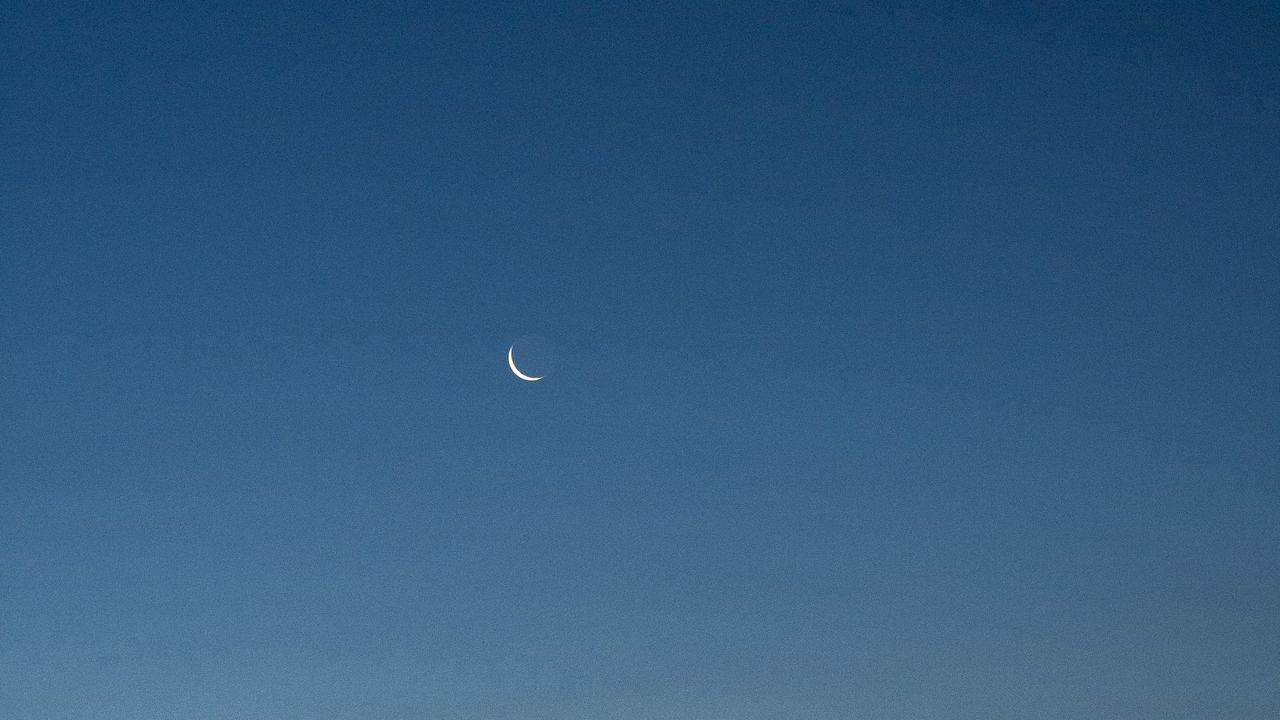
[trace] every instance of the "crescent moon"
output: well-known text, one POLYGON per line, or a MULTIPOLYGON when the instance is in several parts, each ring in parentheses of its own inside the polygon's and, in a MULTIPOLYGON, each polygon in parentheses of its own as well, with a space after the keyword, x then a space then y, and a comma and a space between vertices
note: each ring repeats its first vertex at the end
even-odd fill
POLYGON ((511 371, 519 378, 526 381, 533 382, 539 380, 546 376, 530 376, 523 373, 517 368, 513 358, 513 352, 514 346, 510 347, 508 353, 508 361, 511 371))

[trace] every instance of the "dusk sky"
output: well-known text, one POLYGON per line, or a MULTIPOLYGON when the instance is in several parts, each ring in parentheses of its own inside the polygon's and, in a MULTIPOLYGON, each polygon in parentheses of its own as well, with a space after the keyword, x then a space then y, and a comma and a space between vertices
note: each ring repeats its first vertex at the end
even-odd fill
POLYGON ((1280 3, 876 3, 76 3, 9 1, 0 12, 0 717, 27 720, 422 718, 443 720, 1258 719, 1280 717, 1280 3), (556 362, 540 382, 523 382, 508 369, 507 349, 556 362))

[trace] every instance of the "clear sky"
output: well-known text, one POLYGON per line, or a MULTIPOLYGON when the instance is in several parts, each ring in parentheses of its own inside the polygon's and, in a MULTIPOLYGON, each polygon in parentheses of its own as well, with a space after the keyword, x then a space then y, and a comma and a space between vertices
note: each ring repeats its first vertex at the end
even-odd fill
POLYGON ((1280 705, 1280 4, 1066 4, 454 3, 13 2, 0 15, 0 713, 25 720, 380 718, 567 720, 1277 718, 1280 705), (507 370, 507 347, 529 334, 546 339, 560 363, 546 380, 525 384, 507 370))

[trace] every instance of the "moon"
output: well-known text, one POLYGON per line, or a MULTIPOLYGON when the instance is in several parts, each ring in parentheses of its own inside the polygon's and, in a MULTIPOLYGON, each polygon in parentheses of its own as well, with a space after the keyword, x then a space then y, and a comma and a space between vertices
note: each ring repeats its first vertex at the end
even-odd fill
POLYGON ((511 371, 519 378, 524 381, 533 382, 540 380, 546 376, 530 376, 521 372, 516 365, 513 358, 513 354, 514 346, 510 346, 508 353, 508 361, 511 371))

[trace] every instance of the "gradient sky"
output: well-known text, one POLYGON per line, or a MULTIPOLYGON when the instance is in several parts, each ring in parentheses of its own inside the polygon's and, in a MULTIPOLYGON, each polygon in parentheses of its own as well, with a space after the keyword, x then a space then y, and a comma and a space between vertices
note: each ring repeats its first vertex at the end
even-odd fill
POLYGON ((879 4, 499 3, 63 3, 14 1, 0 18, 0 717, 29 720, 379 718, 566 720, 762 720, 1280 717, 1280 7, 1274 3, 1120 4, 879 4), (506 369, 507 346, 531 333, 553 344, 560 366, 546 381, 523 384, 506 369))

